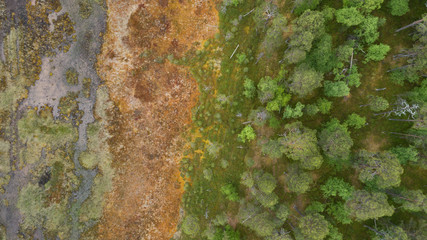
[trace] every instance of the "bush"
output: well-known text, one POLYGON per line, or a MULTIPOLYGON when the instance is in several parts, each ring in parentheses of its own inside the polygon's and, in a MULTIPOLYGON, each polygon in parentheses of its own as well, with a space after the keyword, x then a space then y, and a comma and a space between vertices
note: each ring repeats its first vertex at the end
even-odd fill
POLYGON ((235 202, 239 201, 239 197, 235 187, 234 188, 233 184, 230 183, 221 187, 221 193, 227 197, 225 198, 231 201, 235 201, 235 202))
POLYGON ((324 86, 324 92, 326 96, 331 97, 342 97, 347 96, 350 94, 350 90, 346 83, 347 82, 342 81, 334 82, 329 81, 325 81, 324 86))
POLYGON ((395 147, 391 149, 391 152, 396 155, 398 159, 401 164, 406 164, 409 162, 407 161, 413 162, 417 162, 418 160, 418 151, 414 146, 410 146, 408 147, 395 147))
POLYGON ((182 229, 184 233, 190 236, 196 236, 200 230, 199 221, 196 217, 190 215, 185 218, 182 225, 182 229))
POLYGON ((250 98, 250 99, 254 97, 256 92, 256 88, 254 82, 250 79, 246 78, 244 82, 244 90, 243 94, 246 98, 250 98))
POLYGON ((79 75, 77 71, 76 72, 75 68, 69 68, 66 72, 66 80, 68 84, 73 85, 77 85, 79 83, 78 79, 78 75, 79 75))
POLYGON ((244 143, 248 140, 249 141, 254 140, 256 137, 256 135, 253 129, 250 125, 246 125, 243 130, 242 130, 240 134, 238 134, 238 138, 244 143))
POLYGON ((93 12, 93 8, 92 4, 90 0, 80 0, 79 3, 79 15, 84 19, 86 19, 90 17, 93 12))
POLYGON ((345 25, 348 27, 359 25, 364 19, 363 15, 354 7, 349 7, 351 8, 344 8, 340 9, 335 12, 336 17, 336 21, 345 25))
POLYGON ((213 174, 212 170, 210 169, 204 169, 203 171, 204 177, 206 180, 211 181, 213 174))
POLYGON ((366 63, 372 60, 375 61, 380 61, 384 59, 387 54, 390 50, 390 47, 387 45, 383 44, 379 44, 377 45, 371 45, 368 49, 365 60, 363 61, 366 63))
POLYGON ((286 220, 288 217, 290 213, 290 209, 285 205, 284 204, 280 204, 277 208, 275 212, 277 218, 283 221, 287 221, 286 220))
POLYGON ((410 10, 408 5, 409 1, 410 0, 391 0, 388 5, 388 6, 390 9, 392 15, 395 16, 401 16, 405 14, 410 10))
POLYGON ((348 116, 348 118, 345 122, 347 125, 356 129, 359 129, 366 125, 366 118, 364 117, 362 117, 355 113, 352 113, 352 114, 348 116))
POLYGON ((319 111, 319 107, 317 105, 313 104, 308 104, 307 106, 306 104, 305 111, 308 114, 306 115, 312 116, 318 113, 319 111))
POLYGON ((332 106, 332 102, 327 100, 328 99, 321 98, 319 100, 318 98, 317 105, 319 109, 319 112, 323 114, 328 114, 332 106))

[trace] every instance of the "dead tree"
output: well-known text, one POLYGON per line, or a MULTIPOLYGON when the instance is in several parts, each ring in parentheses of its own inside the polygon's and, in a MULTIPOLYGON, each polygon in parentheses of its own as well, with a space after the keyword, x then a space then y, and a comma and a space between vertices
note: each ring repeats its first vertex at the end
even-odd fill
POLYGON ((403 30, 416 25, 421 23, 425 20, 424 18, 419 20, 418 20, 410 24, 398 29, 395 31, 396 33, 403 30))

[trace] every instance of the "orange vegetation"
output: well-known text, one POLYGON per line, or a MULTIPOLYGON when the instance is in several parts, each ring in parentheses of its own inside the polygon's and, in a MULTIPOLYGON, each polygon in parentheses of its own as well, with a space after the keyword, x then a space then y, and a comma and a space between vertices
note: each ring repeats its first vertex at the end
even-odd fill
POLYGON ((170 239, 175 232, 179 217, 182 189, 178 161, 181 157, 182 141, 180 136, 191 120, 191 110, 197 100, 198 93, 196 83, 186 68, 174 65, 167 60, 159 61, 160 57, 164 59, 166 55, 172 54, 176 57, 182 56, 186 51, 215 34, 218 17, 215 1, 205 0, 107 0, 108 8, 108 28, 101 53, 98 58, 99 74, 109 87, 111 98, 118 107, 111 129, 112 138, 110 143, 115 157, 113 164, 116 170, 113 191, 108 195, 103 217, 99 227, 99 239, 170 239))

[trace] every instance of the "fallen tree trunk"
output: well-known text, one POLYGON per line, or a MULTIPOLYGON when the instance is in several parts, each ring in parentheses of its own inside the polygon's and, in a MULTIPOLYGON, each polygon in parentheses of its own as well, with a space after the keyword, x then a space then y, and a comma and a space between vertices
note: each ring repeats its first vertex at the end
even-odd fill
POLYGON ((418 24, 424 21, 424 19, 419 19, 421 20, 418 20, 410 24, 398 29, 395 31, 396 33, 403 30, 418 24))

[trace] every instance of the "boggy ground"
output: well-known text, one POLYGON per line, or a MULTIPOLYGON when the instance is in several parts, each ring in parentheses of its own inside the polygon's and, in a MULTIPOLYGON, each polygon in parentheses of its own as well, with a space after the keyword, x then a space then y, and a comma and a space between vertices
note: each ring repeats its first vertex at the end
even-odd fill
POLYGON ((113 190, 108 196, 103 218, 98 227, 99 239, 169 239, 173 234, 179 219, 179 210, 181 201, 182 187, 179 172, 178 161, 181 155, 181 134, 190 122, 191 110, 197 100, 198 95, 196 83, 186 68, 175 65, 170 62, 171 56, 166 61, 166 56, 172 54, 176 57, 182 57, 187 50, 198 47, 203 40, 212 37, 216 30, 218 20, 215 0, 188 1, 184 0, 108 0, 108 27, 98 65, 100 75, 109 88, 111 97, 119 109, 112 124, 111 132, 113 136, 111 140, 112 151, 114 155, 113 165, 116 170, 113 190))

